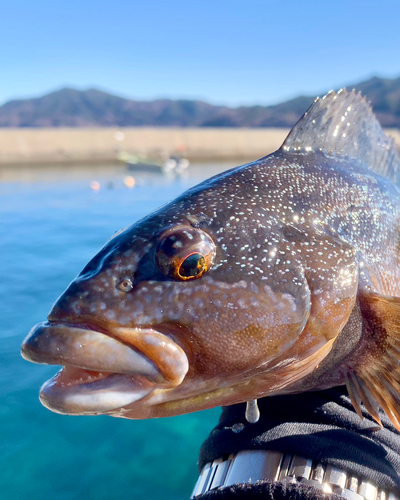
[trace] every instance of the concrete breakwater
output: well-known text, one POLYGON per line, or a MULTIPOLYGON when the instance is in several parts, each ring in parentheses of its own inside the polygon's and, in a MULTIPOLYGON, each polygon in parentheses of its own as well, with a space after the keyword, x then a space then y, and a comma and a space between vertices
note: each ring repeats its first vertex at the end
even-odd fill
MULTIPOLYGON (((288 129, 270 128, 245 129, 241 128, 180 128, 131 127, 127 128, 18 128, 0 128, 0 165, 91 162, 104 162, 115 161, 118 151, 126 151, 130 153, 150 156, 157 155, 162 151, 168 154, 183 150, 187 157, 194 160, 211 159, 219 160, 237 158, 248 160, 259 158, 279 148, 288 133, 288 129)), ((396 128, 385 131, 394 138, 400 147, 400 133, 396 128)))
POLYGON ((135 128, 52 128, 34 129, 30 128, 0 129, 0 165, 91 162, 105 162, 114 161, 118 152, 123 151, 135 154, 152 156, 163 152, 169 155, 181 151, 190 159, 228 159, 232 158, 255 159, 271 152, 280 146, 288 132, 286 129, 186 128, 135 128))

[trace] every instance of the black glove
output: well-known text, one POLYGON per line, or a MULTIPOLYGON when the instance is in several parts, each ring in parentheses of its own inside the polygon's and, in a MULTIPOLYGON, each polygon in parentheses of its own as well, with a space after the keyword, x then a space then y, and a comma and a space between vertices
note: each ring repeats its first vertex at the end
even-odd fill
MULTIPOLYGON (((385 415, 381 413, 383 428, 379 428, 375 421, 365 411, 363 422, 355 412, 344 387, 329 390, 286 396, 267 397, 258 401, 261 414, 260 420, 254 424, 247 423, 245 417, 245 403, 224 408, 219 423, 202 446, 200 454, 199 466, 201 470, 205 464, 221 457, 244 450, 272 450, 289 453, 313 459, 325 465, 331 465, 374 483, 381 489, 400 493, 400 435, 385 415)), ((196 497, 202 500, 255 497, 275 499, 281 498, 300 499, 327 499, 326 495, 315 489, 304 485, 284 484, 266 480, 253 484, 235 485, 219 490, 213 490, 206 494, 196 497)))

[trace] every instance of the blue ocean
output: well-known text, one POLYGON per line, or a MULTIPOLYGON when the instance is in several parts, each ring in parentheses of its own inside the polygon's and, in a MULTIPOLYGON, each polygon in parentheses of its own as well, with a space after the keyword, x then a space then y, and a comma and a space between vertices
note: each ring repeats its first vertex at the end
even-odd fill
POLYGON ((218 420, 220 408, 177 417, 144 421, 124 420, 104 416, 90 417, 73 417, 54 414, 42 407, 37 397, 41 384, 56 373, 57 367, 30 364, 22 359, 19 352, 21 342, 33 325, 45 319, 53 303, 84 265, 117 230, 127 226, 207 177, 232 166, 233 162, 228 164, 192 164, 186 177, 170 178, 157 174, 129 173, 124 166, 107 166, 19 167, 0 170, 0 295, 1 299, 0 332, 0 498, 14 500, 132 500, 137 498, 173 500, 188 499, 197 476, 197 459, 200 446, 218 420), (128 188, 127 176, 134 176, 136 182, 134 188, 128 188))

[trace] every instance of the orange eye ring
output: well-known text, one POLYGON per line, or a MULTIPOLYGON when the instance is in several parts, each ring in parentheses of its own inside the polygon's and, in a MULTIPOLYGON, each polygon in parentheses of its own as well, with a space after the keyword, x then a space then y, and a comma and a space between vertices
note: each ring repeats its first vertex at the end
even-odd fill
POLYGON ((205 257, 201 254, 196 252, 187 256, 181 261, 177 270, 177 278, 183 280, 187 280, 201 277, 208 270, 205 257))
POLYGON ((199 229, 180 227, 172 231, 170 230, 162 235, 156 251, 156 261, 158 269, 165 275, 179 281, 185 281, 199 278, 207 272, 213 264, 215 256, 215 245, 211 237, 206 233, 199 229))

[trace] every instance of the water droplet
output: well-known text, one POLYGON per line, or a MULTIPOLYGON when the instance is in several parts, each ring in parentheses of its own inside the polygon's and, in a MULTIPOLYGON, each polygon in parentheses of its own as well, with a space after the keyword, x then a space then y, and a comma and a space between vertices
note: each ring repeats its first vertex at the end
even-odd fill
POLYGON ((239 433, 244 429, 245 425, 242 423, 235 423, 231 428, 232 432, 236 433, 235 434, 239 433))

